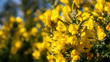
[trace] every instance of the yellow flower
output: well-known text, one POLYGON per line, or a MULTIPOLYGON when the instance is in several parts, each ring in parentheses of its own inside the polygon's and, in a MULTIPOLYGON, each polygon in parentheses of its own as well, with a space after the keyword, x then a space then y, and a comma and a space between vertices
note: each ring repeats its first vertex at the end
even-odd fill
POLYGON ((78 45, 78 40, 76 36, 70 36, 69 38, 68 36, 67 43, 67 44, 71 44, 72 47, 73 45, 73 47, 77 45, 78 45))
POLYGON ((82 13, 82 11, 78 10, 77 16, 80 16, 82 13))
POLYGON ((21 23, 22 21, 23 20, 19 17, 17 17, 16 20, 16 22, 21 23))
POLYGON ((22 44, 22 42, 21 41, 17 41, 15 44, 16 49, 17 48, 20 48, 22 44))
POLYGON ((97 3, 104 4, 105 2, 105 0, 97 0, 97 3))
POLYGON ((80 8, 80 4, 82 4, 84 0, 73 0, 73 4, 74 2, 78 8, 80 8))
POLYGON ((94 27, 94 22, 91 17, 90 19, 84 22, 83 25, 87 26, 87 30, 88 29, 92 30, 94 27))
POLYGON ((110 2, 106 2, 104 5, 104 9, 105 11, 109 11, 110 9, 110 4, 109 6, 110 2))
POLYGON ((73 62, 80 59, 80 56, 79 55, 75 55, 72 59, 73 62))
MULTIPOLYGON (((50 27, 51 25, 51 11, 50 10, 46 10, 46 12, 44 14, 42 22, 47 26, 50 27)), ((42 16, 41 17, 42 19, 42 16)))
POLYGON ((40 52, 36 50, 32 53, 32 55, 34 58, 35 59, 39 59, 40 55, 40 52))
POLYGON ((35 22, 38 21, 38 20, 35 16, 33 19, 35 22))
POLYGON ((110 23, 106 26, 106 30, 110 31, 110 23))
POLYGON ((59 12, 61 12, 63 8, 63 5, 57 5, 56 10, 59 12))
POLYGON ((57 31, 53 31, 54 38, 53 36, 53 38, 54 40, 59 39, 62 34, 63 33, 61 33, 57 31))
POLYGON ((75 56, 80 54, 78 51, 74 50, 72 50, 71 54, 71 58, 73 58, 75 56))
POLYGON ((106 35, 104 32, 104 30, 99 26, 98 25, 97 31, 97 35, 99 40, 103 40, 106 35))
POLYGON ((38 31, 36 27, 33 27, 31 30, 31 34, 35 36, 38 31))
POLYGON ((95 7, 98 11, 102 13, 103 9, 103 4, 99 3, 98 2, 95 6, 95 7))
POLYGON ((26 30, 23 26, 22 29, 21 27, 19 32, 21 33, 21 34, 27 31, 26 30))
POLYGON ((104 18, 102 17, 98 17, 98 19, 104 20, 104 18))
POLYGON ((18 28, 20 28, 24 27, 22 23, 20 24, 18 24, 18 28))
POLYGON ((56 30, 58 30, 60 32, 65 32, 67 29, 63 22, 59 21, 58 22, 58 27, 57 25, 56 30))
POLYGON ((51 20, 56 23, 58 21, 59 13, 56 9, 53 9, 52 11, 51 20))
POLYGON ((27 31, 26 33, 25 31, 23 34, 24 37, 27 37, 28 35, 27 31))
POLYGON ((69 5, 65 5, 63 8, 63 12, 66 13, 70 13, 71 11, 71 9, 69 5))
POLYGON ((46 48, 44 43, 46 43, 44 42, 42 43, 36 43, 35 45, 38 49, 40 51, 46 50, 44 49, 46 48))
POLYGON ((3 31, 0 31, 0 35, 4 34, 3 33, 3 31))
POLYGON ((101 54, 97 53, 97 57, 100 57, 100 55, 101 54))
POLYGON ((70 2, 67 0, 60 0, 62 3, 67 4, 70 2))
POLYGON ((36 27, 41 28, 41 24, 39 22, 38 24, 37 22, 36 27))
POLYGON ((87 7, 86 7, 82 10, 85 12, 90 12, 90 9, 87 7))
POLYGON ((78 25, 74 24, 72 24, 74 25, 70 24, 68 30, 72 35, 74 34, 78 34, 78 25))
POLYGON ((14 22, 15 21, 15 17, 11 16, 10 18, 10 22, 14 22))
POLYGON ((54 59, 53 58, 53 55, 47 55, 47 59, 50 60, 54 59))
POLYGON ((95 12, 92 12, 93 16, 99 16, 99 14, 95 12))
POLYGON ((56 62, 67 62, 63 56, 62 54, 58 54, 55 59, 56 59, 56 62))
POLYGON ((104 10, 107 11, 108 14, 110 14, 110 6, 106 5, 105 4, 104 10))
MULTIPOLYGON (((43 14, 39 14, 38 18, 43 21, 44 17, 44 15, 43 14)), ((35 19, 36 19, 36 18, 35 17, 35 19)))
POLYGON ((69 22, 71 22, 70 17, 69 19, 68 13, 70 16, 71 9, 69 5, 65 5, 63 8, 62 12, 60 18, 61 16, 61 20, 69 22))
POLYGON ((91 14, 87 12, 84 12, 82 15, 83 21, 89 18, 91 14))

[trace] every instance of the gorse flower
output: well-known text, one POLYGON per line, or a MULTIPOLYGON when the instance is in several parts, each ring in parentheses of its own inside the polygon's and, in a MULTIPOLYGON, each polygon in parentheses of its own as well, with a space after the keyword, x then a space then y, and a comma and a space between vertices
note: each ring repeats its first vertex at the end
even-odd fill
POLYGON ((110 23, 106 26, 106 30, 110 31, 110 23))
POLYGON ((67 29, 65 25, 60 21, 58 23, 58 27, 57 25, 56 30, 58 30, 60 32, 65 32, 67 29))
POLYGON ((97 33, 99 40, 103 40, 106 35, 104 32, 104 30, 100 28, 102 27, 98 26, 97 31, 97 33))

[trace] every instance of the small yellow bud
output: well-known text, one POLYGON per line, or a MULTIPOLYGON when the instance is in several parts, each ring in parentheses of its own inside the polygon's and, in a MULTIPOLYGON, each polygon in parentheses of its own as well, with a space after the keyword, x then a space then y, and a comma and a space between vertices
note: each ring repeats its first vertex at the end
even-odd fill
POLYGON ((16 48, 20 48, 22 44, 22 42, 21 41, 17 41, 15 44, 16 48))
POLYGON ((0 31, 0 35, 4 34, 3 33, 3 31, 0 31))
POLYGON ((22 19, 19 17, 17 17, 16 20, 19 24, 20 23, 22 22, 22 19))
POLYGON ((27 14, 30 15, 31 13, 31 11, 29 10, 27 10, 27 14))
POLYGON ((110 31, 110 23, 106 26, 106 30, 110 31))
POLYGON ((35 22, 39 20, 35 17, 35 18, 32 19, 35 21, 35 22))
POLYGON ((67 4, 69 3, 68 0, 60 0, 62 3, 67 4))
POLYGON ((76 55, 77 55, 81 54, 75 50, 72 50, 71 54, 71 58, 72 58, 76 55))
POLYGON ((99 55, 101 54, 97 53, 97 57, 101 56, 99 55))
POLYGON ((14 22, 15 21, 15 17, 11 16, 10 18, 10 22, 14 22))
POLYGON ((32 53, 32 55, 34 58, 35 59, 39 59, 40 55, 40 52, 36 50, 32 53))
POLYGON ((37 23, 36 26, 37 28, 41 28, 41 24, 39 23, 37 23))
POLYGON ((72 59, 72 61, 75 61, 80 59, 80 56, 79 55, 75 55, 72 59))

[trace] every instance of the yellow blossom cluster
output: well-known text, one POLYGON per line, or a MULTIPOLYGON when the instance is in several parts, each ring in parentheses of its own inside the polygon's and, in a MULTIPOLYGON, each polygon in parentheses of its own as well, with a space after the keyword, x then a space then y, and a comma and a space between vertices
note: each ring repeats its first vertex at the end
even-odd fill
POLYGON ((87 54, 86 58, 88 59, 86 60, 91 60, 94 55, 91 52, 91 50, 94 45, 94 43, 97 43, 98 41, 102 41, 106 36, 107 35, 105 31, 110 32, 110 19, 109 22, 106 18, 108 17, 109 19, 110 15, 110 2, 106 2, 105 0, 90 0, 92 1, 84 0, 60 0, 62 4, 57 6, 50 10, 46 10, 44 13, 39 15, 39 19, 44 23, 44 28, 41 30, 43 30, 42 34, 43 38, 43 42, 40 44, 44 44, 46 46, 41 46, 40 49, 47 49, 46 54, 47 52, 47 56, 46 56, 49 62, 74 62, 78 60, 80 60, 80 56, 83 54, 87 54), (84 9, 81 9, 82 8, 84 9))

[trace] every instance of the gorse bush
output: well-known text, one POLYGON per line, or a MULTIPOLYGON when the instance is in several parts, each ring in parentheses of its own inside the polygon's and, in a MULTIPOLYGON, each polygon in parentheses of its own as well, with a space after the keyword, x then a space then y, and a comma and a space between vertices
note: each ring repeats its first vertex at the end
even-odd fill
MULTIPOLYGON (((103 61, 108 62, 110 61, 110 2, 109 2, 105 0, 89 0, 91 1, 85 0, 60 0, 62 4, 55 5, 52 9, 48 10, 47 10, 42 14, 39 15, 39 19, 44 23, 43 34, 43 40, 42 44, 45 44, 45 46, 40 48, 38 48, 38 52, 39 50, 41 53, 46 53, 46 57, 49 62, 105 62, 103 61), (46 52, 43 52, 44 51, 46 52)), ((42 55, 41 56, 42 59, 42 55)))
MULTIPOLYGON (((52 3, 51 5, 53 6, 49 9, 46 9, 44 8, 34 12, 36 10, 35 8, 33 12, 31 9, 26 9, 24 13, 24 21, 19 17, 12 17, 14 16, 9 17, 9 21, 6 21, 0 31, 0 62, 110 62, 110 4, 109 0, 59 0, 61 1, 55 0, 50 0, 48 1, 52 3), (34 13, 34 17, 33 15, 34 13)), ((25 9, 25 7, 22 8, 25 9)))

